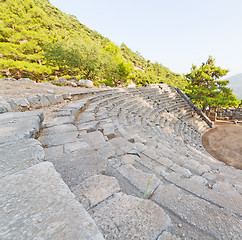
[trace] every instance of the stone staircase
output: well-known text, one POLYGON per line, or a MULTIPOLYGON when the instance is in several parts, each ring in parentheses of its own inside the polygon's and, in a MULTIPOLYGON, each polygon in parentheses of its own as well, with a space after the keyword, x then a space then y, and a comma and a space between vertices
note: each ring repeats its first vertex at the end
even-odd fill
POLYGON ((201 136, 210 129, 208 125, 173 87, 165 85, 153 86, 155 87, 110 89, 72 96, 74 100, 61 109, 56 109, 56 117, 51 123, 43 123, 44 118, 41 112, 8 113, 0 114, 0 189, 1 198, 0 239, 144 239, 175 239, 242 239, 241 215, 242 211, 242 178, 241 171, 216 160, 206 152, 202 145, 201 136))

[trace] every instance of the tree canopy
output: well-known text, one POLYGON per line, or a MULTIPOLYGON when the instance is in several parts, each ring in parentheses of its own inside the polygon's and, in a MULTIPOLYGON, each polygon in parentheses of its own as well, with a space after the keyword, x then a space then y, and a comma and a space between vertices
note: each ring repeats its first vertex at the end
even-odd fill
POLYGON ((193 65, 190 73, 186 74, 185 77, 188 81, 188 85, 186 87, 186 93, 191 99, 196 104, 205 111, 205 107, 213 107, 211 106, 221 107, 238 106, 239 101, 233 94, 232 89, 228 88, 229 80, 220 80, 218 79, 226 75, 229 71, 228 69, 224 69, 215 66, 215 59, 209 56, 208 60, 204 63, 198 68, 197 66, 193 65))
POLYGON ((75 16, 63 13, 58 9, 50 4, 48 0, 0 0, 0 78, 5 77, 29 77, 34 80, 51 80, 57 77, 64 77, 69 78, 73 76, 89 79, 95 82, 104 82, 111 86, 126 85, 132 80, 140 86, 149 83, 166 83, 174 86, 184 88, 186 83, 179 74, 173 73, 167 68, 158 63, 153 63, 145 59, 139 52, 134 52, 124 44, 118 46, 95 31, 91 30, 79 22, 75 16))

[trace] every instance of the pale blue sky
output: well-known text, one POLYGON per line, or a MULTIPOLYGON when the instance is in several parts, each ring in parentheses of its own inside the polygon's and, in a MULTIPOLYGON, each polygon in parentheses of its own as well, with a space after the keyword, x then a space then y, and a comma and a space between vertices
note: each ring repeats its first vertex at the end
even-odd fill
POLYGON ((123 42, 134 51, 138 51, 147 59, 158 62, 169 68, 173 71, 181 74, 189 72, 192 64, 199 65, 207 60, 208 56, 211 55, 216 59, 216 65, 230 69, 228 76, 234 75, 238 73, 242 73, 242 0, 151 0, 147 1, 141 0, 67 0, 49 0, 52 4, 67 14, 72 14, 76 16, 79 21, 91 29, 95 30, 119 45, 123 42))

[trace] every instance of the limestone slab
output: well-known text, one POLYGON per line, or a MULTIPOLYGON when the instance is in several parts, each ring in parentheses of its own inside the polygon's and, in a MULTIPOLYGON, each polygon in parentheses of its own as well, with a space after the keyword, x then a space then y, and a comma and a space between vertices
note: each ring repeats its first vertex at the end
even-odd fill
POLYGON ((124 240, 137 239, 145 240, 149 239, 156 240, 160 234, 171 225, 171 220, 158 205, 148 200, 144 200, 136 197, 127 195, 122 193, 118 193, 113 196, 115 197, 103 202, 92 209, 89 212, 95 221, 103 235, 107 239, 120 239, 124 240))
POLYGON ((107 136, 109 140, 110 139, 111 139, 115 137, 114 125, 111 123, 103 123, 105 124, 101 124, 100 127, 102 129, 104 136, 107 136))
POLYGON ((104 142, 106 143, 100 144, 94 147, 95 152, 96 151, 105 158, 109 158, 117 156, 116 155, 116 151, 115 147, 114 147, 108 142, 104 142))
POLYGON ((12 111, 11 106, 6 99, 0 96, 0 113, 3 113, 12 111))
POLYGON ((69 153, 77 151, 81 149, 89 148, 89 146, 85 141, 81 140, 77 140, 77 141, 69 143, 66 143, 64 146, 64 153, 69 153))
POLYGON ((19 110, 18 111, 18 106, 14 101, 13 99, 9 98, 5 97, 7 98, 4 98, 10 106, 11 110, 14 112, 18 112, 19 110))
POLYGON ((30 105, 27 99, 23 98, 16 98, 18 99, 13 99, 13 100, 18 107, 18 110, 22 112, 28 110, 30 106, 30 105))
POLYGON ((103 175, 95 175, 86 179, 81 183, 71 188, 72 192, 74 193, 78 200, 87 210, 102 202, 115 193, 120 191, 120 188, 118 182, 116 178, 103 175))
POLYGON ((93 132, 97 130, 98 128, 98 121, 88 121, 90 122, 81 123, 77 123, 77 127, 79 131, 83 131, 85 130, 87 132, 93 132))
POLYGON ((1 179, 0 182, 0 205, 1 209, 0 214, 0 237, 2 240, 13 239, 61 239, 74 239, 72 240, 86 239, 101 240, 103 238, 93 220, 90 216, 75 198, 58 174, 51 163, 45 162, 36 165, 28 169, 1 179))
POLYGON ((157 177, 153 174, 149 174, 142 171, 136 168, 129 164, 127 164, 122 166, 117 169, 119 173, 129 181, 129 182, 143 193, 145 198, 152 194, 155 189, 161 184, 160 180, 156 178, 157 177))
POLYGON ((30 105, 30 108, 35 109, 41 108, 42 106, 39 96, 30 96, 28 97, 27 98, 27 99, 30 105))
POLYGON ((64 101, 63 97, 60 93, 60 95, 55 95, 56 101, 58 103, 60 103, 64 101))
POLYGON ((55 105, 57 103, 55 95, 51 94, 50 95, 46 95, 46 97, 50 103, 50 105, 55 105))
POLYGON ((92 121, 95 121, 95 118, 94 113, 90 112, 88 112, 84 111, 78 118, 77 120, 77 124, 84 123, 92 121))
POLYGON ((13 173, 29 167, 43 161, 44 159, 44 151, 41 145, 37 140, 33 139, 25 139, 23 140, 22 140, 11 142, 6 143, 1 145, 0 150, 0 178, 13 173))
POLYGON ((47 147, 61 145, 68 143, 74 142, 78 140, 78 138, 77 138, 79 134, 77 130, 76 131, 60 133, 56 134, 47 135, 39 137, 39 141, 43 144, 43 146, 47 147))
POLYGON ((11 112, 7 113, 0 114, 0 133, 1 131, 0 139, 0 143, 6 143, 4 142, 14 141, 22 139, 33 138, 38 135, 40 127, 42 127, 43 116, 42 112, 23 112, 9 113, 11 112))
POLYGON ((80 135, 80 139, 82 139, 87 142, 90 146, 95 146, 100 145, 105 143, 105 141, 104 137, 102 133, 98 131, 96 131, 92 132, 83 134, 80 135))
POLYGON ((200 198, 189 195, 182 192, 182 190, 171 184, 169 185, 163 185, 165 184, 159 186, 154 195, 152 199, 159 204, 160 204, 176 214, 181 219, 185 220, 190 224, 204 232, 204 238, 206 238, 206 234, 215 238, 216 239, 241 239, 242 236, 241 219, 237 216, 233 214, 229 211, 224 210, 200 198))
POLYGON ((120 150, 120 154, 127 153, 132 150, 135 149, 135 145, 126 140, 125 138, 121 137, 116 137, 118 138, 114 138, 109 141, 113 146, 120 150))
POLYGON ((67 184, 69 186, 73 186, 80 183, 81 182, 86 178, 96 174, 99 174, 106 171, 108 161, 107 159, 102 157, 99 153, 90 148, 85 148, 78 151, 73 152, 68 154, 64 154, 64 155, 58 158, 54 158, 49 160, 49 161, 53 162, 54 165, 56 169, 61 175, 63 179, 67 184))
POLYGON ((45 107, 51 105, 51 104, 48 98, 47 97, 47 96, 39 94, 40 95, 36 95, 39 97, 40 104, 41 102, 42 107, 45 107))
POLYGON ((74 126, 76 125, 70 124, 62 124, 64 125, 60 125, 47 128, 44 128, 41 133, 41 136, 48 135, 63 133, 76 131, 78 129, 74 126))
POLYGON ((50 127, 55 126, 66 124, 73 124, 75 120, 75 117, 73 116, 66 116, 62 117, 59 117, 55 118, 52 122, 48 123, 45 124, 46 127, 50 127))
POLYGON ((64 152, 64 146, 62 145, 58 146, 56 146, 45 148, 44 147, 45 155, 45 159, 46 161, 50 161, 50 159, 56 159, 63 156, 64 152))

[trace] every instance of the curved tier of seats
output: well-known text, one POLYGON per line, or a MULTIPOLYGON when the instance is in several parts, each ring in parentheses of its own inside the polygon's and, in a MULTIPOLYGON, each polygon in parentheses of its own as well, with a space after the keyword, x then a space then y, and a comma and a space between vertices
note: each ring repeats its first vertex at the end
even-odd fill
MULTIPOLYGON (((202 134, 211 128, 193 110, 174 88, 164 85, 164 88, 128 88, 109 90, 88 98, 77 101, 66 106, 64 110, 68 110, 73 105, 78 108, 75 120, 71 123, 76 126, 79 134, 72 142, 83 140, 88 147, 81 148, 82 155, 87 150, 86 156, 90 156, 90 149, 108 161, 91 173, 113 176, 118 180, 122 192, 151 200, 158 204, 172 220, 172 225, 167 231, 179 238, 186 237, 186 239, 209 239, 239 239, 241 235, 240 221, 241 215, 241 172, 218 161, 208 154, 203 147, 201 142, 202 134), (102 136, 102 141, 98 138, 102 136)), ((69 170, 67 162, 64 169, 61 165, 62 161, 58 158, 54 157, 51 148, 57 148, 57 146, 48 146, 46 160, 53 162, 55 166, 71 189, 80 184, 89 176, 88 172, 90 167, 86 162, 81 171, 86 173, 81 176, 75 177, 76 173, 68 177, 67 171, 73 169, 73 165, 69 170)), ((88 210, 105 236, 111 239, 114 233, 102 227, 105 223, 105 217, 101 220, 95 217, 95 210, 99 205, 88 210)), ((79 147, 71 153, 76 156, 81 153, 79 147)), ((41 143, 45 142, 48 136, 41 136, 41 143)), ((105 205, 106 200, 101 204, 105 205)), ((65 153, 61 153, 62 158, 65 153)))
POLYGON ((203 148, 201 139, 203 134, 211 128, 203 120, 177 92, 175 88, 165 85, 159 85, 159 87, 129 88, 111 89, 77 96, 75 101, 69 103, 61 109, 56 110, 56 118, 51 122, 45 124, 39 135, 38 139, 44 148, 46 161, 52 162, 56 170, 94 221, 105 239, 242 239, 241 227, 242 199, 242 178, 241 171, 216 160, 203 148))

